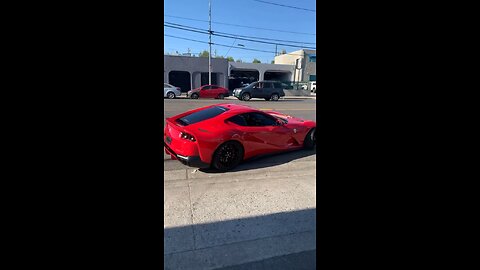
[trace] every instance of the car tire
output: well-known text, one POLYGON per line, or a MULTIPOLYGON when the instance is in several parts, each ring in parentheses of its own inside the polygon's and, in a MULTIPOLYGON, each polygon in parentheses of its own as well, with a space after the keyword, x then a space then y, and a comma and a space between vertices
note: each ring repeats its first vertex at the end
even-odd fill
POLYGON ((224 99, 224 95, 222 94, 221 93, 218 97, 218 99, 224 99))
POLYGON ((167 98, 172 99, 174 99, 176 97, 175 93, 171 92, 168 92, 167 94, 167 98))
POLYGON ((279 99, 279 95, 277 93, 273 93, 270 98, 272 101, 278 101, 279 99))
POLYGON ((269 98, 265 98, 266 101, 269 101, 271 99, 269 98))
POLYGON ((228 141, 219 146, 215 152, 213 156, 211 165, 215 169, 223 172, 228 171, 236 167, 243 159, 244 150, 241 144, 237 142, 233 141, 228 141))
POLYGON ((196 93, 194 93, 191 95, 191 99, 198 99, 199 97, 200 96, 196 93))
POLYGON ((244 101, 248 101, 252 98, 251 97, 249 93, 244 93, 242 96, 242 100, 244 101))
POLYGON ((316 128, 313 128, 308 132, 304 141, 304 148, 306 149, 310 149, 310 150, 315 148, 316 142, 316 128))

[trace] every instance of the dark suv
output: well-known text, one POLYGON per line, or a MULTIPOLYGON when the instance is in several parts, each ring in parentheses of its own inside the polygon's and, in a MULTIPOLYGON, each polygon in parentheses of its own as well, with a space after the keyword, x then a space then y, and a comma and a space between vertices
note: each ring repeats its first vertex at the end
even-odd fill
POLYGON ((271 81, 260 81, 258 82, 254 82, 247 86, 242 88, 238 88, 233 91, 233 96, 234 96, 241 100, 247 101, 253 98, 263 98, 268 101, 270 100, 277 101, 281 97, 286 96, 283 90, 284 88, 281 82, 271 81))

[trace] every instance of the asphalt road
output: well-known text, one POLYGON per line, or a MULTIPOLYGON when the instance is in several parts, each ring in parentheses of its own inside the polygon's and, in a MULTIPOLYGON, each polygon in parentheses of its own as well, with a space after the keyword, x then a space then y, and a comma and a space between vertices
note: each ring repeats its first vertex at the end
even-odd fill
POLYGON ((274 102, 257 99, 253 99, 247 102, 239 100, 235 98, 228 98, 223 100, 211 99, 201 99, 195 100, 183 98, 171 99, 173 100, 165 99, 164 102, 164 107, 165 117, 170 117, 189 110, 218 103, 225 103, 246 104, 253 107, 261 109, 272 109, 284 113, 311 120, 316 120, 316 99, 285 99, 274 102))
MULTIPOLYGON (((316 239, 316 150, 299 150, 291 152, 269 156, 242 163, 232 171, 223 173, 195 169, 186 166, 164 154, 164 269, 194 269, 198 270, 221 269, 279 269, 315 269, 316 239)), ((241 103, 264 110, 274 110, 294 116, 316 121, 316 99, 281 100, 274 102, 259 100, 245 102, 234 99, 216 100, 165 99, 165 118, 193 109, 217 103, 241 103)))

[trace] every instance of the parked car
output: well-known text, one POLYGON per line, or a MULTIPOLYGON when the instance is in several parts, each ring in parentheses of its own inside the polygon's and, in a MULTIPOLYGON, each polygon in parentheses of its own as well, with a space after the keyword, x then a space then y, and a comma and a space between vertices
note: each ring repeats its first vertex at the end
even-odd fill
POLYGON ((227 171, 232 169, 242 161, 255 156, 305 148, 314 150, 316 142, 316 122, 298 118, 272 111, 262 111, 248 106, 237 104, 215 104, 186 112, 166 119, 166 123, 164 131, 164 147, 166 154, 170 155, 172 159, 177 160, 188 166, 200 168, 212 167, 220 171, 227 171))
POLYGON ((281 82, 271 81, 261 81, 257 82, 254 82, 247 86, 248 87, 238 88, 233 91, 233 95, 240 100, 248 101, 252 98, 263 98, 268 101, 270 100, 277 101, 281 97, 285 96, 283 89, 284 88, 281 82))
POLYGON ((177 87, 174 86, 167 83, 164 83, 164 97, 166 97, 170 99, 173 99, 179 96, 181 96, 181 88, 177 87))
POLYGON ((215 85, 206 85, 195 89, 188 91, 187 96, 193 99, 204 98, 217 98, 222 99, 229 96, 229 92, 228 89, 215 85))
POLYGON ((311 92, 316 93, 316 82, 311 82, 311 92))

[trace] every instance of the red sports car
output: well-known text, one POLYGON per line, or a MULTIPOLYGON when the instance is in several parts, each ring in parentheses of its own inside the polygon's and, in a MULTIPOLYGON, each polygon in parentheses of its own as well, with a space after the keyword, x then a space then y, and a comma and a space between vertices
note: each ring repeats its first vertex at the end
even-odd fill
POLYGON ((188 91, 187 96, 193 99, 204 98, 217 98, 222 99, 229 96, 229 92, 228 89, 215 85, 206 85, 195 89, 188 91))
POLYGON ((186 165, 201 168, 213 167, 221 171, 228 171, 238 165, 241 161, 255 156, 303 148, 314 149, 316 141, 316 122, 298 118, 271 111, 264 112, 248 106, 236 104, 217 104, 189 111, 166 119, 166 125, 164 131, 164 142, 165 152, 171 155, 172 159, 177 159, 186 165))

